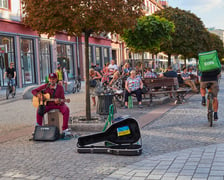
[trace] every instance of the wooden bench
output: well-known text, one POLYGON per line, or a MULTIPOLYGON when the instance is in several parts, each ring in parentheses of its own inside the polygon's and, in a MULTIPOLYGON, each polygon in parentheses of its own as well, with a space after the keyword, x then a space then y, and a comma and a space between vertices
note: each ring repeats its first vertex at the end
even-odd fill
POLYGON ((152 103, 153 96, 160 95, 158 94, 171 95, 169 96, 175 98, 175 102, 176 104, 180 104, 182 103, 187 92, 189 92, 189 89, 187 88, 179 88, 178 80, 177 78, 173 78, 164 77, 160 78, 145 78, 143 79, 143 83, 147 91, 146 90, 145 96, 148 95, 149 95, 150 100, 150 104, 152 104, 152 103))

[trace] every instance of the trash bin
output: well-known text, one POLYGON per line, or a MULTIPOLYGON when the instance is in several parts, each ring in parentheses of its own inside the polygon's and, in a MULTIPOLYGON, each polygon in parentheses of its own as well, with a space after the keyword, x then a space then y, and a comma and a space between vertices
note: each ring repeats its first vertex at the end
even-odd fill
POLYGON ((112 103, 114 106, 114 113, 116 113, 116 110, 115 103, 113 103, 113 96, 115 95, 111 94, 101 94, 99 95, 98 96, 97 107, 96 111, 97 109, 96 113, 100 115, 109 115, 109 107, 112 103))

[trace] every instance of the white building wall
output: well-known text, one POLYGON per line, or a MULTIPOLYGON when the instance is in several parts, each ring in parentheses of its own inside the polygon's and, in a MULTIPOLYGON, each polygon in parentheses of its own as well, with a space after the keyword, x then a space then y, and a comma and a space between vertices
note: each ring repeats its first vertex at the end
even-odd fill
POLYGON ((11 9, 9 10, 4 9, 0 9, 0 18, 14 21, 21 21, 21 11, 22 11, 21 9, 20 0, 11 0, 10 3, 11 9))

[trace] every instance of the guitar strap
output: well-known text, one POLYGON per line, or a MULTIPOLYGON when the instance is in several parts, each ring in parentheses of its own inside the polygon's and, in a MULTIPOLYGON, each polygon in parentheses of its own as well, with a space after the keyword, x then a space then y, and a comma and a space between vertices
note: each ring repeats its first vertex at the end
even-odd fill
MULTIPOLYGON (((45 110, 45 106, 44 103, 41 105, 39 105, 38 109, 38 111, 37 111, 39 115, 43 117, 44 115, 45 110)), ((51 85, 49 83, 42 91, 41 89, 42 96, 44 94, 46 89, 51 85)), ((39 104, 40 104, 40 99, 39 100, 39 104)))
POLYGON ((56 84, 56 88, 55 88, 53 93, 52 98, 54 98, 56 92, 57 86, 56 84))

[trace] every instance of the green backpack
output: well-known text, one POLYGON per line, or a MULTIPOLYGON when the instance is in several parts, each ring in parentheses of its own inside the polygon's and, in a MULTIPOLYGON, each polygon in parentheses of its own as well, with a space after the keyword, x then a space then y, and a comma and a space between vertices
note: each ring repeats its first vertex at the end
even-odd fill
POLYGON ((199 58, 199 70, 202 72, 209 72, 214 70, 219 69, 221 68, 221 64, 216 50, 214 50, 212 51, 200 53, 198 54, 199 58))

